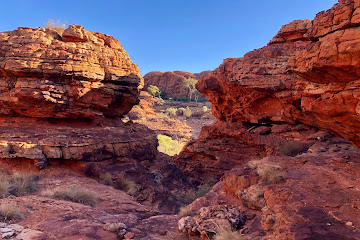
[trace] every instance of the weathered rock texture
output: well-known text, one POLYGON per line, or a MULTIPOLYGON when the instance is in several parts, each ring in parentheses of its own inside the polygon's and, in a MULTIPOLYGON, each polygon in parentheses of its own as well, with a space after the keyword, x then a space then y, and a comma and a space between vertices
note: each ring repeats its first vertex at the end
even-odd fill
POLYGON ((107 35, 86 31, 82 26, 70 25, 61 36, 54 30, 42 28, 35 29, 23 28, 10 32, 0 33, 0 159, 0 163, 6 162, 17 163, 21 162, 34 164, 40 169, 55 165, 59 162, 69 165, 82 164, 83 168, 77 170, 87 176, 98 179, 106 177, 116 187, 131 194, 137 201, 172 213, 180 207, 176 199, 167 204, 173 190, 178 191, 182 181, 186 186, 186 180, 174 165, 168 164, 171 160, 157 151, 158 144, 155 132, 143 125, 130 122, 125 123, 119 118, 129 112, 133 105, 139 102, 139 90, 143 85, 143 80, 136 65, 130 61, 129 57, 117 40, 107 35))
MULTIPOLYGON (((191 217, 179 221, 179 230, 201 234, 204 240, 207 234, 215 232, 214 227, 205 229, 200 225, 210 220, 198 210, 203 207, 225 204, 238 207, 239 211, 254 213, 256 217, 238 230, 247 239, 360 239, 358 178, 359 172, 360 120, 358 106, 360 102, 359 92, 360 70, 360 1, 343 0, 328 11, 319 13, 314 20, 295 21, 283 27, 267 46, 248 53, 243 58, 227 59, 209 76, 201 78, 196 88, 213 104, 212 112, 219 119, 216 123, 203 128, 198 140, 190 142, 176 160, 178 166, 191 175, 196 184, 204 184, 209 174, 220 178, 226 170, 233 169, 221 178, 221 183, 217 184, 210 193, 190 204, 191 217), (352 146, 350 141, 358 147, 352 146)), ((212 217, 212 221, 217 221, 216 217, 212 217)))
POLYGON ((0 115, 48 118, 86 118, 95 119, 105 117, 119 117, 126 114, 131 109, 133 105, 138 103, 138 88, 144 84, 138 68, 129 58, 128 54, 122 47, 118 41, 112 37, 104 34, 87 31, 82 26, 70 25, 61 36, 54 30, 42 28, 19 28, 14 31, 0 32, 0 115))
POLYGON ((143 88, 146 90, 148 86, 153 85, 157 86, 165 95, 168 98, 174 98, 185 97, 189 96, 189 90, 182 85, 188 78, 192 78, 199 79, 202 77, 207 76, 212 72, 210 71, 204 71, 200 73, 195 73, 195 74, 187 72, 180 71, 168 72, 162 73, 164 72, 155 71, 148 73, 144 76, 145 87, 143 88))
POLYGON ((318 14, 313 21, 295 21, 282 27, 280 31, 267 46, 248 53, 242 58, 236 58, 226 59, 210 76, 202 78, 197 85, 198 90, 206 96, 213 105, 213 114, 219 119, 229 121, 242 121, 254 123, 285 122, 292 123, 301 122, 311 125, 331 130, 360 146, 359 88, 360 70, 360 1, 346 0, 334 5, 330 10, 318 14))

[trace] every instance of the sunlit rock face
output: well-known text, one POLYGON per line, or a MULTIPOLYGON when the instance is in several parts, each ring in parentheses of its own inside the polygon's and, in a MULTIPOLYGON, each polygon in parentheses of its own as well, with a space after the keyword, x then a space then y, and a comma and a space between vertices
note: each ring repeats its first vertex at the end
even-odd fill
POLYGON ((227 59, 209 76, 201 78, 197 86, 198 90, 205 95, 213 105, 213 113, 218 119, 233 122, 269 123, 280 122, 294 123, 299 122, 331 130, 360 146, 360 100, 360 1, 344 0, 334 6, 326 12, 321 12, 312 20, 298 20, 282 27, 278 34, 264 47, 248 53, 242 58, 233 58, 227 59))
POLYGON ((18 28, 16 31, 0 32, 0 115, 11 116, 21 116, 41 118, 83 118, 96 119, 106 117, 119 117, 124 115, 131 109, 133 105, 138 103, 139 88, 143 87, 143 80, 136 65, 129 58, 128 54, 116 39, 106 34, 91 32, 78 25, 70 25, 61 36, 55 31, 41 27, 36 29, 28 28, 18 28))

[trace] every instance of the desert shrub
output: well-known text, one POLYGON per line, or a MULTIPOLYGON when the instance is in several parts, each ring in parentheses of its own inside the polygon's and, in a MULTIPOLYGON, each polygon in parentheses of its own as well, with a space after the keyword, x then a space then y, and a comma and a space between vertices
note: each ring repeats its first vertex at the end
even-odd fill
POLYGON ((61 37, 66 27, 66 24, 65 23, 61 23, 61 22, 59 19, 55 24, 55 21, 53 20, 48 20, 48 22, 45 26, 46 28, 54 30, 55 30, 61 37))
POLYGON ((36 192, 38 189, 37 185, 37 181, 40 177, 37 175, 25 173, 15 173, 11 176, 10 181, 10 193, 16 196, 22 196, 36 192))
POLYGON ((212 185, 208 184, 202 184, 204 185, 200 185, 195 193, 196 198, 202 197, 203 196, 209 192, 212 188, 212 185))
POLYGON ((175 101, 179 101, 188 102, 190 101, 190 98, 185 96, 183 96, 176 98, 175 101))
POLYGON ((243 240, 243 238, 240 232, 231 230, 231 229, 223 227, 219 227, 217 232, 214 238, 214 240, 243 240))
POLYGON ((6 197, 10 195, 18 196, 22 196, 36 192, 38 189, 37 185, 37 181, 40 177, 37 175, 26 173, 19 173, 17 172, 12 175, 10 175, 3 173, 0 176, 0 198, 2 198, 6 197))
POLYGON ((99 182, 106 185, 112 186, 113 184, 113 180, 111 174, 107 173, 104 173, 100 174, 99 178, 99 182))
POLYGON ((285 174, 283 168, 277 165, 268 164, 264 164, 257 167, 257 172, 262 179, 266 182, 271 183, 280 183, 284 181, 285 179, 285 174))
POLYGON ((127 192, 129 195, 134 196, 138 190, 137 184, 133 181, 126 178, 125 177, 124 175, 121 175, 114 184, 114 187, 123 191, 127 192))
POLYGON ((206 113, 208 110, 207 106, 203 106, 202 109, 203 113, 206 113))
POLYGON ((159 88, 158 87, 154 85, 150 85, 147 90, 150 95, 154 97, 159 97, 161 96, 161 92, 159 88))
POLYGON ((180 107, 179 109, 178 107, 176 114, 179 116, 183 115, 183 114, 186 109, 182 107, 180 107))
POLYGON ((190 215, 191 214, 191 210, 188 206, 184 206, 180 208, 179 214, 181 217, 185 217, 190 215))
POLYGON ((20 208, 14 204, 4 203, 0 205, 0 220, 4 222, 14 221, 19 220, 23 218, 23 214, 20 208))
POLYGON ((0 178, 0 198, 4 198, 8 196, 10 193, 10 186, 9 177, 4 175, 1 175, 0 178))
POLYGON ((72 186, 73 187, 69 187, 60 189, 54 191, 51 197, 55 199, 62 200, 70 201, 72 202, 79 203, 91 206, 95 206, 97 199, 97 198, 94 193, 91 192, 86 190, 80 189, 76 187, 72 186))
POLYGON ((305 152, 308 148, 309 147, 305 144, 297 141, 291 141, 286 143, 282 145, 280 145, 277 149, 278 151, 287 156, 295 156, 299 154, 300 153, 305 152))
POLYGON ((165 102, 162 98, 158 97, 160 98, 156 98, 156 105, 161 106, 162 106, 166 103, 165 102))
POLYGON ((174 196, 175 199, 181 203, 185 205, 187 205, 191 203, 196 199, 195 194, 194 192, 189 190, 189 191, 186 192, 181 194, 179 193, 175 195, 174 196))
POLYGON ((187 118, 190 118, 192 114, 192 113, 189 107, 187 106, 184 112, 183 111, 183 115, 187 118))
POLYGON ((176 116, 177 110, 176 108, 167 108, 165 112, 169 115, 172 116, 176 116))
POLYGON ((181 153, 180 152, 185 144, 186 143, 181 143, 181 142, 177 140, 173 140, 171 137, 164 135, 159 134, 158 136, 157 134, 158 144, 158 151, 166 154, 170 156, 173 156, 179 153, 181 153))

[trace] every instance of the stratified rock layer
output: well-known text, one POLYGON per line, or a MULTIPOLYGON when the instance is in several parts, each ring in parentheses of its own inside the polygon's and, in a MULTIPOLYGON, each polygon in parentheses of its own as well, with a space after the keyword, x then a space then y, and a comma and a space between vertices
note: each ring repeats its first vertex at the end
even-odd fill
POLYGON ((144 77, 145 89, 151 85, 155 85, 164 93, 167 98, 174 98, 185 97, 189 96, 189 90, 183 86, 184 82, 189 78, 201 79, 201 77, 208 76, 212 71, 204 71, 200 73, 195 73, 195 74, 187 72, 182 71, 166 72, 165 73, 157 71, 153 72, 147 73, 144 77))
POLYGON ((360 1, 346 0, 338 4, 329 10, 318 14, 313 21, 295 21, 282 27, 280 31, 267 46, 248 53, 242 58, 236 58, 226 59, 210 76, 202 78, 197 85, 198 90, 205 95, 213 105, 213 113, 219 119, 229 121, 242 121, 254 123, 286 122, 291 123, 301 122, 311 125, 331 130, 360 146, 360 119, 359 115, 360 95, 360 50, 359 46, 360 36, 360 1))
POLYGON ((124 115, 131 109, 133 105, 138 103, 138 88, 144 84, 138 68, 129 58, 127 53, 116 39, 105 34, 91 32, 78 25, 70 25, 61 36, 54 30, 42 28, 18 28, 16 31, 0 32, 0 115, 45 118, 86 118, 95 119, 105 117, 116 117, 124 115))

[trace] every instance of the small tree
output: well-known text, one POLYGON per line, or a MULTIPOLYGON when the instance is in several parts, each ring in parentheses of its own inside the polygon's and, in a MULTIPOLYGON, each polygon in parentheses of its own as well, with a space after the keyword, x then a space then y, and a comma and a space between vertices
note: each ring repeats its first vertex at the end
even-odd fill
POLYGON ((157 97, 157 95, 160 99, 161 92, 160 90, 157 86, 153 85, 151 85, 147 88, 149 89, 147 90, 149 94, 153 96, 153 97, 157 97))
POLYGON ((184 87, 189 89, 189 97, 191 102, 191 100, 193 92, 196 96, 195 92, 197 91, 195 87, 195 86, 198 81, 197 79, 192 78, 188 78, 183 84, 184 87))

